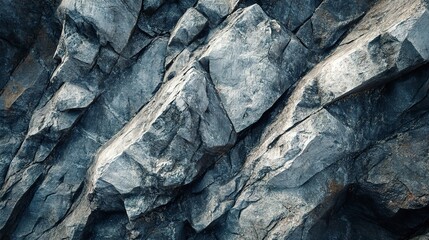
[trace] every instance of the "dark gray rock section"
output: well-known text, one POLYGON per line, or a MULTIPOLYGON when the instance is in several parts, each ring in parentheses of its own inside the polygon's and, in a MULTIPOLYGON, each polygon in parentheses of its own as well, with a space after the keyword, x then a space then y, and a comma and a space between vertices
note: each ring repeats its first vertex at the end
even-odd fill
POLYGON ((429 2, 425 0, 345 0, 262 1, 256 0, 110 0, 14 1, 0 0, 0 119, 0 239, 323 239, 418 239, 427 239, 429 216, 428 154, 429 150, 429 31, 429 2))

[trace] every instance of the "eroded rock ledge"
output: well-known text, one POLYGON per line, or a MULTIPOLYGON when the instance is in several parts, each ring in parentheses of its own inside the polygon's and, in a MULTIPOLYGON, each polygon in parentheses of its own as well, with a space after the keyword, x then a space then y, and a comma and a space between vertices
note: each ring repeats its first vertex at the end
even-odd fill
POLYGON ((0 40, 0 210, 0 239, 384 239, 427 239, 429 230, 429 5, 428 0, 307 0, 303 1, 209 0, 114 0, 2 1, 0 40))

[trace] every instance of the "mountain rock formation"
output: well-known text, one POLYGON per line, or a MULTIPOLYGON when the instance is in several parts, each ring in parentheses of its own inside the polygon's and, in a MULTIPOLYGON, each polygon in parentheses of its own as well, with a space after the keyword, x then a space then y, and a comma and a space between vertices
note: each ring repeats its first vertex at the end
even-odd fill
POLYGON ((292 240, 341 239, 429 239, 429 0, 90 0, 0 1, 0 239, 288 239, 292 240))

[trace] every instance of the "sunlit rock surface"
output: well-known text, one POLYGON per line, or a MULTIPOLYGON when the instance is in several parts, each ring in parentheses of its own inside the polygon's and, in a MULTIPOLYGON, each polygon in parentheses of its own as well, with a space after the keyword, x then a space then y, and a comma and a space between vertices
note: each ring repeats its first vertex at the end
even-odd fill
POLYGON ((96 0, 16 1, 0 0, 0 137, 0 239, 288 239, 295 240, 376 239, 429 239, 429 2, 425 0, 307 0, 303 1, 211 0, 96 0))

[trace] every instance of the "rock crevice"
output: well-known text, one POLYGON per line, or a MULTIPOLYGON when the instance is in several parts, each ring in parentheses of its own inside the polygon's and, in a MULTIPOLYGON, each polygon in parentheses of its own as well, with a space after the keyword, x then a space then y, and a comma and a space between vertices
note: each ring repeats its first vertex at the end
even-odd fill
POLYGON ((429 217, 429 127, 428 123, 429 95, 429 3, 424 0, 344 0, 267 1, 211 0, 120 0, 96 1, 74 0, 12 2, 0 0, 2 5, 0 39, 0 171, 0 239, 333 239, 427 239, 429 217))

